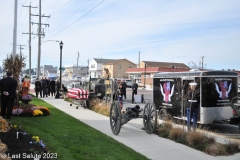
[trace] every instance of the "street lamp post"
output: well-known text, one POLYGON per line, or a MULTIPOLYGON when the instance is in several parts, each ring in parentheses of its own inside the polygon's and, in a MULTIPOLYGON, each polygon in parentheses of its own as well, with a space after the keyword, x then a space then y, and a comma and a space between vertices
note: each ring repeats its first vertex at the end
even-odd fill
POLYGON ((63 42, 62 41, 58 44, 60 44, 60 89, 62 86, 62 54, 63 42))
POLYGON ((145 62, 145 67, 144 80, 144 89, 146 88, 146 84, 145 86, 146 82, 146 70, 147 64, 145 62))

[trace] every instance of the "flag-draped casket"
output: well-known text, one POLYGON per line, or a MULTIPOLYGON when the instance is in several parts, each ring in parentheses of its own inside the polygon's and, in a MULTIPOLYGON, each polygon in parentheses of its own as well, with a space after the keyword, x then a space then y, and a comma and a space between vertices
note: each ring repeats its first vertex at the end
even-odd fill
POLYGON ((68 89, 68 97, 74 99, 81 99, 79 100, 84 99, 88 99, 88 91, 86 90, 81 89, 77 88, 72 88, 68 89))

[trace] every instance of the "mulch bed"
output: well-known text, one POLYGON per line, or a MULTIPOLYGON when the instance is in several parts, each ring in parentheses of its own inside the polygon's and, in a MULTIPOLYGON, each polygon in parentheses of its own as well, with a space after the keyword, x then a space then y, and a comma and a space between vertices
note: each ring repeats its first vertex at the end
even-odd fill
MULTIPOLYGON (((1 142, 7 145, 7 150, 5 154, 9 156, 7 157, 14 159, 15 156, 15 159, 22 160, 26 159, 29 160, 36 158, 40 156, 43 157, 42 154, 47 152, 46 148, 44 148, 38 143, 29 143, 33 140, 32 139, 31 135, 27 134, 25 134, 19 135, 19 138, 17 140, 17 130, 13 128, 12 128, 7 132, 0 132, 0 138, 1 142)), ((1 156, 0 158, 1 160, 1 156)))

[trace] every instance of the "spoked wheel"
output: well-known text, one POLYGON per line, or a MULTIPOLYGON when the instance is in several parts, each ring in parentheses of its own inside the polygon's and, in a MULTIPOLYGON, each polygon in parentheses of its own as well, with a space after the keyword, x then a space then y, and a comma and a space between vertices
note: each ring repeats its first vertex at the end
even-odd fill
POLYGON ((156 106, 151 102, 149 102, 145 105, 143 114, 144 116, 143 121, 146 132, 150 134, 153 133, 156 127, 157 121, 157 115, 156 106))
POLYGON ((115 103, 112 103, 110 110, 110 123, 111 129, 113 134, 118 135, 120 131, 121 127, 121 120, 122 122, 121 111, 120 106, 118 102, 113 102, 115 103))

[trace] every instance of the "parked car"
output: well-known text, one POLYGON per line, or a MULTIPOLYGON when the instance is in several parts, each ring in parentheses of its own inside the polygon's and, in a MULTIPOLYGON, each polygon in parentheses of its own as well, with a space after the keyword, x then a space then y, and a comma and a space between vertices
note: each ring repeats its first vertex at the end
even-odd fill
POLYGON ((125 81, 127 85, 127 87, 131 88, 133 83, 134 82, 130 79, 126 79, 125 81))
POLYGON ((81 88, 80 83, 71 82, 71 83, 67 85, 67 89, 74 88, 80 88, 80 86, 81 88))
POLYGON ((79 82, 83 79, 79 76, 76 76, 73 81, 75 82, 79 82))
POLYGON ((31 84, 35 84, 36 80, 37 76, 36 78, 36 75, 32 75, 31 78, 31 84))

